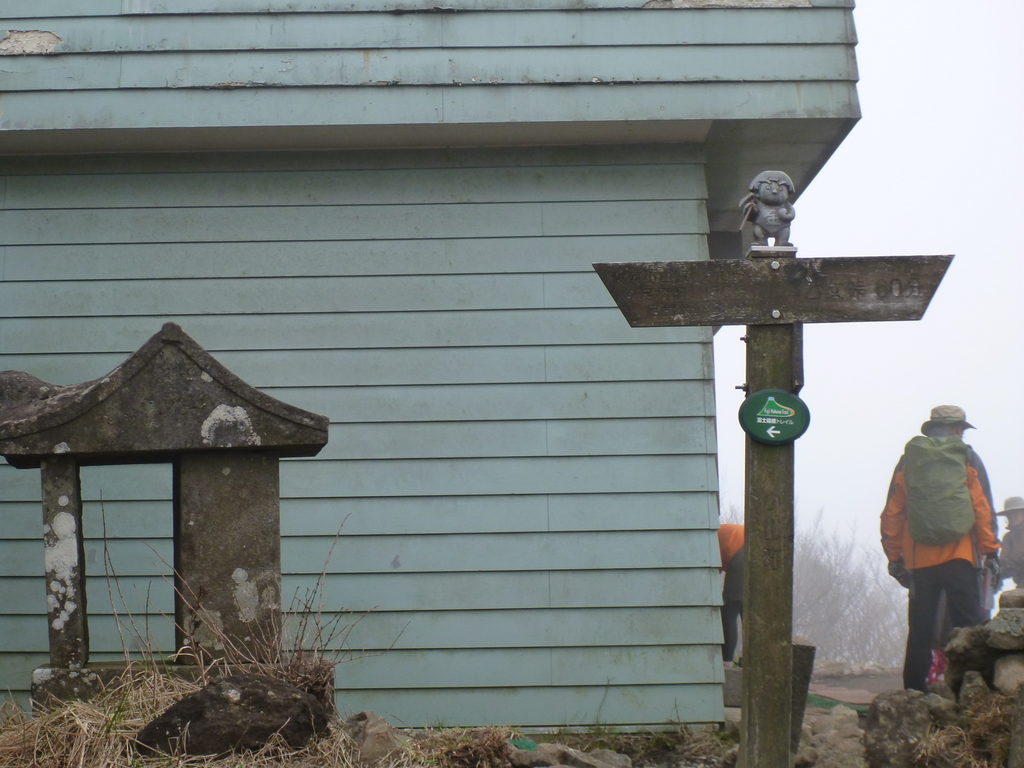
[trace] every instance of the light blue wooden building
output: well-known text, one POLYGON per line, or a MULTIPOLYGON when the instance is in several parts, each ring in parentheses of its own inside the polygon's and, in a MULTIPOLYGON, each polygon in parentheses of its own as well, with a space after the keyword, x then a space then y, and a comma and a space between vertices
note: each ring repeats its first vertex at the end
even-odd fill
MULTIPOLYGON (((170 319, 237 375, 283 401, 330 416, 330 442, 316 459, 286 461, 281 469, 284 593, 307 589, 326 566, 325 611, 369 612, 346 637, 349 651, 377 654, 338 666, 338 701, 344 712, 372 709, 400 724, 649 725, 722 719, 712 329, 630 329, 590 266, 595 261, 698 259, 740 256, 737 204, 756 172, 778 166, 805 188, 858 118, 851 0, 458 0, 438 6, 436 0, 0 0, 0 223, 0 369, 19 369, 54 383, 75 383, 107 374, 170 319)), ((93 658, 120 658, 123 643, 171 650, 171 469, 154 465, 83 469, 93 658)), ((0 467, 0 686, 24 700, 32 669, 47 660, 39 472, 0 467)))

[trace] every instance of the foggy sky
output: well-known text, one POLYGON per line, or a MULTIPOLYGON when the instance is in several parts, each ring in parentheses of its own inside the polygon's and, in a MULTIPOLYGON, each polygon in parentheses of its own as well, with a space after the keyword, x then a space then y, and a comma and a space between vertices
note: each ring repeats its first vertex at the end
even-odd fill
MULTIPOLYGON (((854 530, 858 540, 879 550, 878 521, 894 465, 935 404, 960 404, 976 429, 965 433, 988 469, 998 510, 1008 495, 1024 495, 1024 453, 1019 440, 1024 428, 1024 253, 1021 230, 1024 225, 1024 49, 1018 39, 1024 24, 1024 5, 1007 0, 983 0, 967 3, 944 0, 860 0, 855 11, 861 120, 807 190, 798 197, 791 238, 802 257, 955 254, 955 258, 923 319, 915 322, 855 323, 805 326, 803 399, 811 412, 810 430, 796 442, 796 526, 806 528, 821 509, 827 529, 854 530)), ((733 387, 744 382, 742 327, 725 327, 715 337, 722 510, 743 506, 743 434, 735 416, 744 395, 733 387)))

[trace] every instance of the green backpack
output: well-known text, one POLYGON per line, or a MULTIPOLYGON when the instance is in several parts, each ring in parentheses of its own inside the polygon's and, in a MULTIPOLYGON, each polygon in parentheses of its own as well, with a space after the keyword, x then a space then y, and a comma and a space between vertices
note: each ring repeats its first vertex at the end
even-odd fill
POLYGON ((915 542, 932 545, 947 544, 957 541, 972 529, 975 519, 971 494, 966 484, 969 446, 956 436, 936 437, 916 436, 905 447, 904 475, 908 491, 907 514, 910 536, 915 542))

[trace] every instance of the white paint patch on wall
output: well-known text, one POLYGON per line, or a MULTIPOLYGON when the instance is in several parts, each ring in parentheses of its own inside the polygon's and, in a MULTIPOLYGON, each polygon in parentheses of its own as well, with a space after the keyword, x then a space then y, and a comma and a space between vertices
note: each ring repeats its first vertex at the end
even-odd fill
POLYGON ((44 55, 54 53, 56 46, 65 41, 52 32, 35 30, 25 31, 10 30, 5 38, 0 41, 0 55, 44 55))
POLYGON ((256 434, 246 409, 240 406, 231 406, 224 403, 216 406, 200 427, 202 440, 205 445, 224 447, 231 447, 241 445, 253 445, 257 446, 261 444, 261 438, 256 434))

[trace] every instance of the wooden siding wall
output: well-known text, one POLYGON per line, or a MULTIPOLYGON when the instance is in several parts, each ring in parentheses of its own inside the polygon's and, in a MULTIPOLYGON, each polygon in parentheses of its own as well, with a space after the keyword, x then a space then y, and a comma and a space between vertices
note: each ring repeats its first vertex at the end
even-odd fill
MULTIPOLYGON (((850 0, 737 1, 712 8, 657 9, 637 0, 457 0, 438 8, 436 0, 269 0, 201 0, 197 2, 0 0, 0 15, 17 33, 0 47, 4 101, 0 132, 16 148, 61 145, 61 151, 251 147, 438 146, 569 144, 704 141, 712 121, 784 120, 783 124, 755 134, 758 142, 775 142, 772 152, 795 172, 808 163, 808 151, 792 151, 801 141, 824 145, 809 156, 820 163, 858 114, 850 0), (12 55, 24 37, 43 34, 42 55, 12 55), (827 123, 838 119, 841 125, 809 131, 791 122, 827 123)), ((752 178, 743 168, 741 185, 752 178)))
POLYGON ((133 89, 251 89, 256 87, 452 85, 487 90, 490 85, 535 86, 545 84, 756 82, 798 81, 846 84, 854 66, 846 8, 782 10, 788 23, 781 23, 779 8, 712 9, 680 13, 592 8, 585 14, 491 7, 484 12, 383 14, 375 2, 347 13, 212 13, 199 18, 179 9, 180 15, 99 15, 69 7, 69 18, 27 18, 16 21, 18 28, 51 30, 61 41, 52 49, 59 66, 40 66, 39 57, 8 57, 5 66, 14 75, 13 90, 63 92, 80 99, 79 91, 119 91, 128 99, 133 89))
MULTIPOLYGON (((667 147, 35 158, 0 161, 0 369, 22 369, 56 384, 83 381, 109 372, 168 320, 175 321, 235 373, 278 399, 330 416, 330 443, 316 459, 286 461, 281 471, 285 595, 311 588, 326 563, 325 609, 368 612, 346 639, 350 652, 387 652, 338 667, 339 703, 344 711, 371 709, 407 725, 496 723, 541 726, 596 723, 633 725, 721 719, 713 400, 708 328, 630 330, 591 268, 592 261, 706 258, 703 160, 697 149, 667 147)), ((93 658, 117 658, 123 642, 171 650, 171 593, 165 579, 171 560, 170 467, 158 465, 83 470, 93 658)), ((24 696, 31 669, 47 660, 38 471, 0 467, 0 686, 24 696)))

